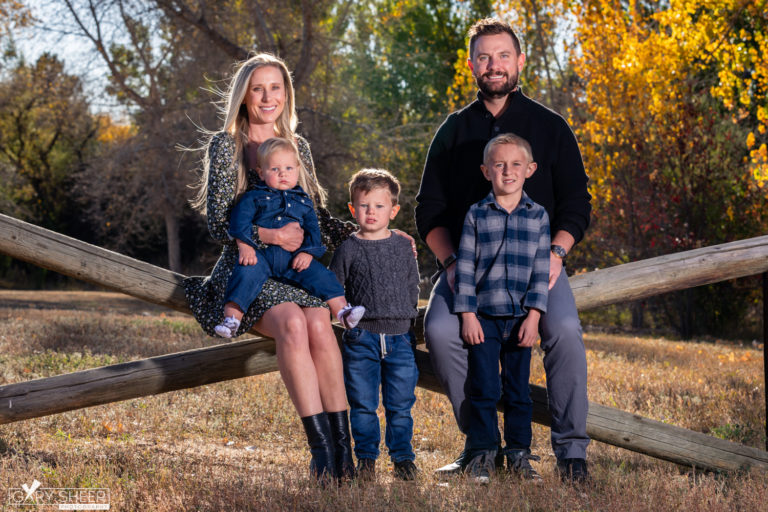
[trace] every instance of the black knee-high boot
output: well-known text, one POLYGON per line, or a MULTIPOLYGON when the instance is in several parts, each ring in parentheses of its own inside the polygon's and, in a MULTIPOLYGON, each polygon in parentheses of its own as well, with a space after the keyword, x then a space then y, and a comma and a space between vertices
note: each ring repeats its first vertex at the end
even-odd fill
POLYGON ((337 478, 337 474, 333 440, 327 413, 323 412, 318 414, 301 418, 304 427, 306 432, 312 456, 310 467, 310 473, 319 480, 323 481, 337 478))
POLYGON ((339 412, 326 413, 328 414, 335 453, 335 464, 338 477, 344 479, 353 479, 355 476, 355 466, 352 456, 351 439, 347 409, 339 412))

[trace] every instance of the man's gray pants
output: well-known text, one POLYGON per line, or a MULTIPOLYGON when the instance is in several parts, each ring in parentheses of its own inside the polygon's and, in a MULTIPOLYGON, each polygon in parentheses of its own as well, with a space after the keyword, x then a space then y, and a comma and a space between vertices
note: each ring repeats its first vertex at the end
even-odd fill
MULTIPOLYGON (((541 345, 545 355, 543 361, 546 374, 549 408, 552 415, 551 440, 554 453, 558 460, 568 458, 586 458, 586 449, 590 440, 586 432, 586 422, 588 409, 587 386, 587 367, 581 327, 573 295, 564 269, 554 287, 549 291, 547 313, 542 315, 539 326, 541 345)), ((460 335, 460 324, 458 316, 453 313, 453 293, 443 272, 432 290, 424 322, 425 339, 434 371, 453 407, 454 414, 460 430, 466 434, 468 424, 469 402, 466 397, 466 381, 468 364, 467 351, 460 335)))

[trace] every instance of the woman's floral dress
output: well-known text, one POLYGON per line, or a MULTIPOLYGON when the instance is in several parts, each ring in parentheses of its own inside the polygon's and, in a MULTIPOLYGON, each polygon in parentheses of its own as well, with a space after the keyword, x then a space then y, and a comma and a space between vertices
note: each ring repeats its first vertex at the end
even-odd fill
MULTIPOLYGON (((183 284, 190 309, 202 328, 211 336, 215 336, 214 327, 222 321, 227 283, 238 259, 237 244, 227 235, 231 210, 235 201, 236 172, 234 165, 236 161, 234 139, 229 133, 219 132, 213 136, 207 148, 210 163, 208 182, 207 219, 210 235, 224 246, 222 253, 209 277, 190 277, 184 280, 183 284)), ((293 302, 302 307, 327 307, 323 301, 301 289, 269 278, 258 296, 243 317, 237 335, 246 332, 272 307, 285 302, 293 302)), ((315 204, 324 244, 332 251, 358 228, 355 224, 331 217, 331 213, 315 204)), ((317 180, 308 142, 300 136, 295 137, 302 161, 313 178, 317 180)), ((249 190, 258 180, 258 176, 254 170, 248 170, 249 190)), ((254 225, 253 239, 259 242, 257 230, 254 225)))

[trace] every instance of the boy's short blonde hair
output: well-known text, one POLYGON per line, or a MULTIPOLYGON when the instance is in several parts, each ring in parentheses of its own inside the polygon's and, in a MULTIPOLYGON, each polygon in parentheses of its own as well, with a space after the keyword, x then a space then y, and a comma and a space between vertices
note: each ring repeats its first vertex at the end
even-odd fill
POLYGON ((372 189, 383 188, 390 191, 393 206, 398 204, 399 195, 401 188, 399 180, 387 170, 381 169, 371 169, 370 168, 360 170, 350 179, 349 183, 350 201, 354 202, 356 196, 360 193, 369 193, 372 189))
POLYGON ((504 145, 513 145, 518 147, 525 151, 529 159, 529 163, 534 161, 532 153, 532 149, 528 141, 521 137, 511 133, 504 133, 492 138, 486 145, 483 152, 483 164, 486 164, 492 150, 495 146, 504 145))

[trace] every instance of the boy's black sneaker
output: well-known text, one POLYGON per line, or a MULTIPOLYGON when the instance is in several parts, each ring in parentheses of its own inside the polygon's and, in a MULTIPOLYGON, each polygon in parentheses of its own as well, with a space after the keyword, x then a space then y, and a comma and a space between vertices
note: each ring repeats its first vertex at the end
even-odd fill
POLYGON ((469 462, 465 470, 470 479, 479 484, 488 484, 491 478, 495 473, 496 469, 495 464, 496 450, 488 450, 486 451, 478 452, 469 462))
POLYGON ((557 460, 557 470, 562 481, 566 483, 575 483, 579 484, 587 482, 589 479, 586 460, 581 458, 566 458, 557 460))
POLYGON ((375 459, 363 458, 358 460, 356 471, 356 479, 363 481, 371 481, 375 480, 375 459))
POLYGON ((535 469, 531 466, 530 461, 539 461, 540 457, 531 454, 529 449, 509 449, 505 451, 507 463, 507 468, 509 472, 523 479, 537 482, 541 482, 541 477, 535 469))
POLYGON ((411 460, 403 460, 405 461, 394 462, 394 476, 399 479, 405 481, 410 481, 415 479, 419 471, 415 463, 411 460))

